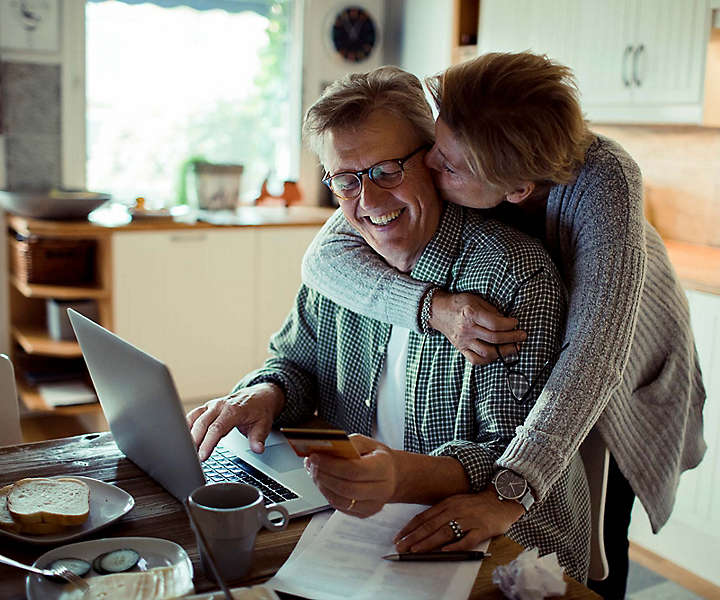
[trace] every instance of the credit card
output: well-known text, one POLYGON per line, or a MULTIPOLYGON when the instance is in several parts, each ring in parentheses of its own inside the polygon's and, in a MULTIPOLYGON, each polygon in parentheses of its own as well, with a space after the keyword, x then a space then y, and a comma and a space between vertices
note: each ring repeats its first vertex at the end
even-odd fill
POLYGON ((304 457, 314 453, 331 455, 342 458, 359 458, 359 454, 351 442, 345 430, 333 429, 291 428, 281 428, 280 430, 286 437, 298 456, 304 457))

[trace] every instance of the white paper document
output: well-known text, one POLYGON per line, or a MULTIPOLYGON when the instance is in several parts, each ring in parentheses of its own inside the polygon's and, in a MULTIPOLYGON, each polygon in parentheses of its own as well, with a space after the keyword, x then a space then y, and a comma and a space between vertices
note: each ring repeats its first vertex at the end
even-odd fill
MULTIPOLYGON (((382 560, 383 555, 395 553, 392 538, 413 516, 428 507, 422 505, 388 504, 378 513, 367 519, 360 519, 336 512, 323 524, 324 514, 313 519, 307 529, 308 539, 303 535, 296 550, 268 584, 274 589, 319 600, 374 600, 381 598, 424 600, 444 600, 465 599, 469 596, 482 561, 438 562, 397 562, 382 560)), ((487 549, 487 543, 478 549, 487 549)))

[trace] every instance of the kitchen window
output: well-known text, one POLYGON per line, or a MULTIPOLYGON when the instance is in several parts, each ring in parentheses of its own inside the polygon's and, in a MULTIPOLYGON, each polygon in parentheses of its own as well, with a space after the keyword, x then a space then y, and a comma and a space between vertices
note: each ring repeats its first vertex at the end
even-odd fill
POLYGON ((253 200, 266 176, 277 181, 297 178, 300 148, 299 133, 299 65, 294 62, 294 0, 88 0, 85 5, 86 52, 85 57, 86 107, 87 188, 111 192, 116 200, 130 203, 138 196, 144 196, 149 207, 169 206, 184 200, 181 182, 183 170, 194 159, 244 165, 242 199, 247 202, 253 200))

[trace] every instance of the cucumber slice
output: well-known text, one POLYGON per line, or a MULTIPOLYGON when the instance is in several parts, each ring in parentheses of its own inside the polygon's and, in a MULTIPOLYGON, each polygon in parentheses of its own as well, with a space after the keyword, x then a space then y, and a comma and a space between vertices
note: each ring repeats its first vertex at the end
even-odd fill
POLYGON ((94 559, 92 567, 95 571, 101 574, 121 573, 130 570, 137 564, 140 559, 139 553, 132 549, 120 549, 102 554, 94 559))
MULTIPOLYGON (((49 564, 46 568, 51 570, 55 570, 63 567, 83 578, 90 570, 91 566, 87 561, 77 558, 61 558, 56 560, 49 564)), ((66 579, 59 577, 48 577, 48 578, 58 582, 65 583, 66 579)))
POLYGON ((101 575, 106 574, 102 569, 100 565, 100 561, 104 556, 104 554, 101 554, 94 559, 92 563, 92 569, 96 572, 101 575))

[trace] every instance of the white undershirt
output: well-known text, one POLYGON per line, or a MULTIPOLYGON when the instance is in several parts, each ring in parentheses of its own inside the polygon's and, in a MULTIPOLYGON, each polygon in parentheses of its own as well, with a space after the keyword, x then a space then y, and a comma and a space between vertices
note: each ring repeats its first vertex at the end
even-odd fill
POLYGON ((373 429, 373 437, 379 441, 394 449, 404 450, 404 438, 406 373, 409 333, 409 329, 393 326, 387 347, 385 361, 377 386, 377 402, 376 419, 373 429))

